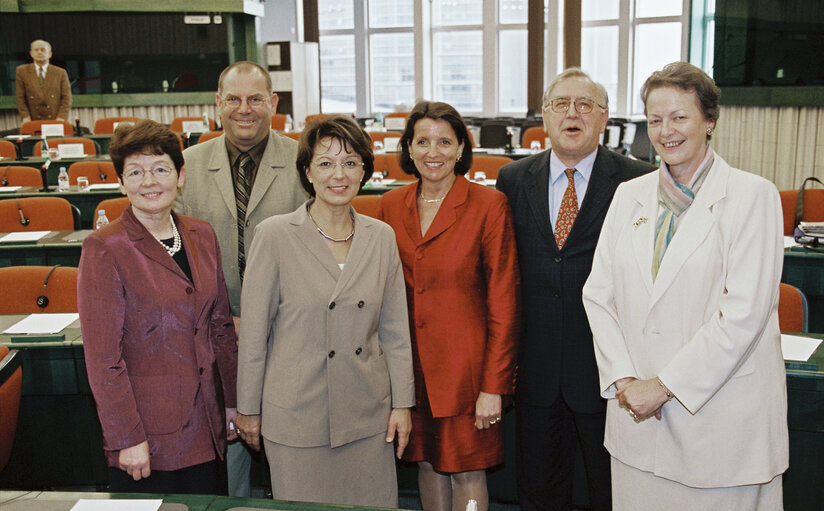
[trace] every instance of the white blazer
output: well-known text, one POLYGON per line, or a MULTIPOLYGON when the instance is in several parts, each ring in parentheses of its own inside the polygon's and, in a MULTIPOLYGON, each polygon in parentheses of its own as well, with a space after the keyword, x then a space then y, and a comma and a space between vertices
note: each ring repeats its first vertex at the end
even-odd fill
POLYGON ((611 455, 626 464, 696 488, 723 487, 764 483, 785 471, 788 465, 788 443, 786 381, 777 316, 778 288, 783 264, 782 215, 778 191, 770 181, 731 167, 717 155, 704 184, 682 220, 668 248, 654 283, 651 274, 655 227, 659 212, 657 196, 659 170, 620 185, 608 212, 597 247, 592 271, 583 290, 583 300, 593 335, 603 397, 609 399, 604 443, 611 455), (616 380, 629 376, 643 380, 659 376, 676 397, 663 406, 661 422, 652 418, 637 424, 614 398, 616 380))

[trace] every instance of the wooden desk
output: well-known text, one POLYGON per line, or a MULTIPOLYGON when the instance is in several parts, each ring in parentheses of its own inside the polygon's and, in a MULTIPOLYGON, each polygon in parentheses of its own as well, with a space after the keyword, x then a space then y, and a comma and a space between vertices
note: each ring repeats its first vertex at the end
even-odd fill
MULTIPOLYGON (((78 267, 83 240, 92 230, 82 230, 80 231, 52 231, 35 243, 15 244, 8 244, 0 243, 0 267, 15 266, 37 265, 52 266, 56 264, 67 266, 78 267)), ((1 237, 6 233, 0 233, 1 237)))
POLYGON ((0 200, 11 198, 55 196, 65 198, 73 205, 77 206, 81 214, 81 229, 93 229, 96 218, 96 207, 100 201, 111 198, 124 197, 119 189, 92 190, 84 192, 79 191, 76 186, 70 186, 69 192, 58 192, 56 186, 50 186, 50 192, 44 192, 40 191, 40 187, 24 187, 14 192, 3 192, 3 188, 0 186, 0 200))

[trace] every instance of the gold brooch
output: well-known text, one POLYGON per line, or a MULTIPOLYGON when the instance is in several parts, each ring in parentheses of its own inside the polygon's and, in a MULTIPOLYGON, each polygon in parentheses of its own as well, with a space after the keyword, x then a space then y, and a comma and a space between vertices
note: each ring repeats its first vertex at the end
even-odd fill
POLYGON ((633 224, 636 230, 641 224, 642 224, 646 223, 648 219, 646 218, 648 217, 641 217, 637 219, 633 224))

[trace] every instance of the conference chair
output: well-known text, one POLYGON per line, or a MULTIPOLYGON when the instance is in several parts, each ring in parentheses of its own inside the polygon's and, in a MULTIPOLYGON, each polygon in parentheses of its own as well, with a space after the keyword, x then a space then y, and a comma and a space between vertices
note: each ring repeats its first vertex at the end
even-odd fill
POLYGON ((76 185, 78 176, 83 176, 87 177, 89 184, 115 184, 119 182, 112 161, 80 161, 72 163, 69 167, 68 172, 70 185, 76 185))
POLYGON ((480 171, 485 173, 487 179, 497 179, 498 172, 501 167, 513 161, 511 158, 505 156, 493 155, 474 155, 472 167, 467 176, 474 179, 474 173, 480 171))
POLYGON ((6 166, 0 168, 0 186, 42 186, 42 179, 39 170, 33 167, 21 166, 6 166))
POLYGON ((94 134, 113 134, 115 124, 120 123, 135 123, 141 118, 128 116, 118 116, 114 117, 109 117, 97 119, 94 126, 94 134))
POLYGON ((413 180, 414 176, 404 172, 400 165, 399 160, 401 153, 389 153, 385 155, 385 176, 386 178, 404 181, 413 180))
POLYGON ((18 159, 17 151, 15 145, 11 142, 7 140, 0 140, 0 157, 5 158, 14 159, 18 159))
POLYGON ((119 197, 115 198, 105 199, 99 202, 95 209, 95 219, 97 216, 97 212, 102 209, 105 210, 107 219, 111 222, 119 218, 125 209, 129 207, 130 203, 128 197, 119 197))
POLYGON ((272 115, 271 124, 271 128, 277 131, 285 131, 286 125, 287 115, 280 113, 276 113, 272 115))
POLYGON ((396 130, 402 130, 405 128, 406 122, 411 112, 391 112, 386 115, 384 121, 384 125, 387 129, 396 130))
POLYGON ((4 290, 0 295, 0 314, 61 313, 77 312, 77 267, 58 266, 13 266, 0 268, 0 289, 4 290))
POLYGON ((74 128, 68 121, 48 120, 32 120, 23 123, 20 129, 20 133, 24 135, 40 135, 42 130, 42 124, 62 124, 64 127, 64 136, 70 136, 74 135, 74 128))
MULTIPOLYGON (((190 116, 185 116, 183 117, 178 117, 173 119, 170 125, 170 129, 175 132, 180 133, 184 132, 183 127, 183 122, 194 121, 198 121, 202 123, 204 117, 190 116)), ((215 120, 209 117, 209 130, 214 132, 216 125, 215 120)))
POLYGON ((358 195, 354 197, 351 204, 355 211, 363 215, 374 218, 378 217, 379 206, 380 202, 380 195, 374 194, 368 195, 358 195))
POLYGON ((281 132, 280 135, 283 136, 290 138, 297 141, 300 138, 301 132, 281 132))
POLYGON ((80 210, 61 197, 25 197, 23 198, 0 199, 0 232, 8 233, 14 232, 48 231, 53 230, 80 230, 80 210))
MULTIPOLYGON (((369 131, 368 133, 374 145, 375 142, 379 142, 383 143, 384 138, 386 137, 387 133, 382 131, 369 131)), ((391 136, 397 136, 397 134, 392 132, 391 136)))
POLYGON ((521 133, 523 136, 521 146, 528 149, 531 148, 532 142, 536 141, 540 142, 541 149, 546 149, 546 141, 547 135, 543 127, 544 126, 531 126, 521 133))
POLYGON ((4 470, 10 458, 16 429, 22 389, 22 378, 21 355, 18 349, 11 350, 7 347, 0 345, 0 474, 4 470))
POLYGON ((802 291, 791 285, 784 283, 780 283, 779 305, 778 309, 779 323, 780 330, 783 332, 808 332, 808 305, 806 297, 802 291))
MULTIPOLYGON (((804 194, 804 206, 802 220, 810 222, 820 222, 824 221, 824 189, 813 189, 807 188, 804 194)), ((780 196, 782 207, 784 230, 784 236, 792 236, 795 228, 794 222, 798 195, 798 190, 780 190, 780 196)))
POLYGON ((498 148, 505 147, 511 140, 511 138, 507 131, 507 122, 498 120, 487 120, 481 125, 480 136, 480 146, 484 148, 498 148))
MULTIPOLYGON (((88 138, 80 137, 64 137, 60 138, 48 138, 47 141, 49 148, 55 148, 62 144, 83 144, 83 149, 85 155, 98 155, 100 152, 100 148, 96 141, 88 138)), ((33 157, 39 157, 42 155, 43 146, 42 142, 34 144, 33 149, 33 157)))
POLYGON ((224 131, 220 130, 220 131, 215 130, 217 131, 211 131, 200 135, 197 143, 200 143, 205 142, 214 138, 216 138, 224 134, 224 131))

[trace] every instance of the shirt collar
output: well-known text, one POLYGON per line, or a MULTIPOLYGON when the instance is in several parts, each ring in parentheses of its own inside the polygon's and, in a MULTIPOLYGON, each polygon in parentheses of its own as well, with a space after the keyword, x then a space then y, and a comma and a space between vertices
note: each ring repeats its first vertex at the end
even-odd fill
POLYGON ((247 151, 242 151, 234 145, 226 138, 226 144, 227 150, 231 164, 233 167, 242 153, 247 152, 255 163, 257 168, 259 165, 268 142, 268 137, 270 136, 267 132, 267 137, 247 151))
MULTIPOLYGON (((577 172, 580 173, 584 180, 589 182, 595 160, 598 151, 597 147, 595 150, 584 158, 574 167, 577 172)), ((554 151, 551 151, 550 158, 550 183, 553 183, 562 177, 565 177, 565 171, 568 167, 563 163, 559 159, 554 151)))

